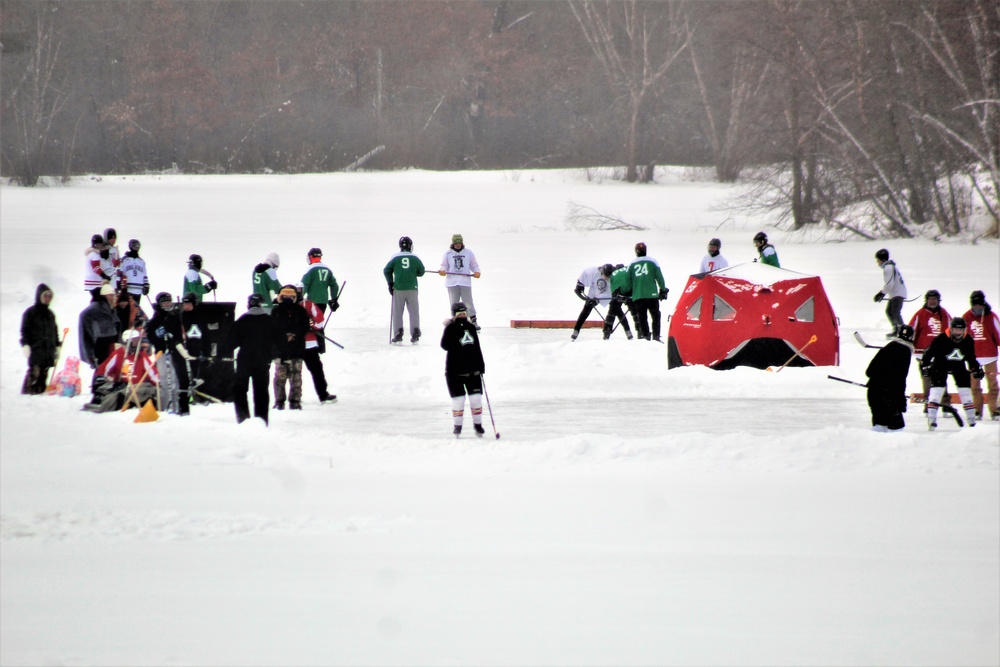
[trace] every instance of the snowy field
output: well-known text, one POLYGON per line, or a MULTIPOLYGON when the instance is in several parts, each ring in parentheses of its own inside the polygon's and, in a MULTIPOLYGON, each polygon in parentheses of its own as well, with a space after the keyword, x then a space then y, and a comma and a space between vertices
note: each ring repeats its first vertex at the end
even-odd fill
MULTIPOLYGON (((731 187, 689 179, 689 171, 666 170, 648 187, 587 179, 583 172, 401 173, 239 177, 102 177, 34 190, 2 186, 0 452, 0 664, 25 665, 1000 665, 1000 429, 996 422, 963 429, 947 418, 930 434, 918 408, 910 408, 904 433, 872 434, 862 388, 829 381, 829 373, 860 381, 873 352, 856 344, 853 330, 880 344, 889 325, 872 297, 882 284, 873 252, 887 246, 915 296, 936 287, 951 314, 963 314, 975 288, 1000 308, 998 243, 938 244, 926 239, 878 243, 792 236, 768 229, 784 268, 820 275, 841 323, 841 367, 716 371, 693 367, 667 371, 666 346, 586 330, 572 343, 566 330, 513 330, 510 319, 575 319, 581 307, 572 289, 583 268, 628 261, 636 241, 645 241, 672 289, 667 314, 715 235, 732 265, 755 257, 751 239, 761 224, 726 209, 731 187), (155 292, 179 292, 188 254, 199 253, 220 284, 218 299, 245 304, 254 265, 275 250, 282 283, 301 280, 309 247, 320 246, 345 291, 327 333, 346 347, 323 356, 337 405, 320 406, 306 373, 303 412, 272 412, 270 429, 255 420, 236 426, 232 405, 194 406, 190 417, 134 425, 134 413, 93 415, 80 409, 86 399, 19 396, 25 363, 18 346, 19 320, 41 280, 53 287, 59 325, 71 327, 68 351, 76 355, 77 317, 89 298, 82 288, 84 247, 104 227, 116 227, 123 252, 129 238, 140 238, 155 292), (431 273, 420 280, 424 338, 419 346, 388 346, 390 301, 381 272, 404 233, 429 268, 436 269, 453 233, 461 233, 483 267, 474 287, 497 439, 486 415, 487 438, 453 437, 438 336, 449 308, 442 278, 431 273), (586 232, 567 228, 571 201, 646 227, 647 231, 586 232)), ((920 390, 915 368, 909 390, 920 390)))

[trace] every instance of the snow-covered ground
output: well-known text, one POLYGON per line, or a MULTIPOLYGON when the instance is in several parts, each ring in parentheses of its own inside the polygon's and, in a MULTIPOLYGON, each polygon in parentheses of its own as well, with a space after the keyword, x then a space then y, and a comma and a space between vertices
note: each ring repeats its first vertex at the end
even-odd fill
POLYGON ((4 665, 328 665, 1000 664, 1000 430, 995 422, 961 430, 949 419, 932 435, 913 407, 904 433, 872 434, 863 389, 827 380, 829 373, 861 381, 872 352, 853 342, 853 330, 879 342, 887 328, 882 305, 871 302, 882 281, 873 252, 887 245, 915 296, 935 287, 952 314, 963 313, 975 288, 1000 307, 1000 261, 996 242, 960 245, 913 241, 823 243, 769 229, 784 267, 820 275, 841 323, 841 368, 714 371, 698 367, 667 370, 665 346, 587 331, 574 343, 565 330, 513 330, 510 319, 574 319, 581 304, 572 291, 580 271, 593 265, 629 261, 635 241, 645 241, 673 290, 667 312, 714 235, 732 264, 750 260, 759 223, 726 210, 728 186, 688 180, 684 170, 667 170, 650 187, 588 180, 582 172, 401 173, 241 177, 103 177, 47 188, 2 187, 0 443, 0 661, 4 665), (320 406, 306 376, 303 412, 273 412, 270 429, 253 420, 237 427, 231 405, 195 406, 189 419, 166 414, 155 424, 133 424, 133 414, 81 412, 83 400, 18 395, 25 364, 17 341, 20 318, 40 280, 55 288, 55 310, 76 354, 76 320, 87 299, 82 289, 83 248, 104 227, 117 228, 121 247, 139 237, 155 291, 179 292, 188 254, 198 252, 219 283, 219 300, 245 302, 253 266, 272 250, 280 254, 282 282, 300 280, 308 247, 320 246, 339 280, 348 282, 328 333, 345 347, 323 357, 337 405, 320 406), (453 233, 462 233, 484 269, 474 288, 487 366, 487 388, 499 439, 453 438, 438 337, 449 308, 441 277, 431 273, 421 280, 424 340, 417 346, 388 346, 389 297, 380 271, 405 233, 429 268, 436 268, 453 233), (646 231, 573 232, 564 222, 572 202, 648 227, 646 231))

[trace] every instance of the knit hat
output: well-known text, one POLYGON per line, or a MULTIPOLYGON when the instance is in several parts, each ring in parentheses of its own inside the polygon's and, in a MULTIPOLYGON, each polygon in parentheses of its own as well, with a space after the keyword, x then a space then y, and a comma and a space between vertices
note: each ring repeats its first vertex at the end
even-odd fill
POLYGON ((293 301, 297 298, 297 293, 293 285, 286 285, 282 287, 279 293, 279 298, 290 297, 293 301))
POLYGON ((266 257, 266 262, 270 263, 274 268, 278 268, 280 263, 280 259, 278 254, 274 252, 270 252, 266 257))
POLYGON ((115 290, 113 289, 109 283, 105 283, 101 286, 100 293, 101 296, 111 295, 115 294, 115 290))
POLYGON ((454 234, 452 237, 452 245, 459 244, 464 244, 463 238, 461 234, 454 234))

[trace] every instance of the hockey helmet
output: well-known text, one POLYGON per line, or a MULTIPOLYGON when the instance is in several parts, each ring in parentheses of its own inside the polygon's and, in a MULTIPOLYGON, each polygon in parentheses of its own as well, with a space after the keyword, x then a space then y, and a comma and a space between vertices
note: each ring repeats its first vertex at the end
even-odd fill
POLYGON ((139 240, 135 239, 130 239, 128 243, 128 247, 130 251, 134 252, 138 252, 141 248, 141 244, 139 240))
POLYGON ((876 251, 875 256, 876 259, 883 262, 888 261, 889 257, 889 253, 888 250, 883 248, 876 251))
POLYGON ((308 258, 320 257, 320 258, 324 255, 321 249, 317 247, 312 247, 308 252, 308 258))
POLYGON ((189 256, 188 263, 190 267, 196 270, 201 270, 203 263, 203 258, 198 254, 193 254, 189 256))
POLYGON ((976 290, 971 293, 970 298, 970 305, 974 306, 981 305, 985 305, 986 301, 984 292, 980 290, 976 290))
POLYGON ((247 301, 247 307, 248 309, 257 307, 261 307, 263 304, 263 296, 258 293, 254 293, 249 295, 247 301))
POLYGON ((400 250, 408 252, 412 250, 412 245, 413 243, 411 238, 407 236, 403 236, 399 239, 398 243, 400 250))
POLYGON ((104 237, 100 234, 92 234, 91 245, 92 247, 97 248, 105 245, 104 237))
POLYGON ((965 335, 967 326, 963 318, 959 317, 953 317, 950 323, 949 330, 949 334, 952 340, 956 342, 961 341, 965 335))
POLYGON ((768 238, 766 234, 761 231, 754 235, 753 240, 754 243, 767 244, 768 238))
POLYGON ((467 306, 463 302, 459 301, 452 304, 451 309, 453 315, 457 315, 460 313, 467 313, 467 306))
POLYGON ((708 246, 711 247, 721 248, 721 240, 717 238, 713 238, 709 241, 708 246))
POLYGON ((931 298, 937 298, 940 302, 941 295, 939 291, 935 289, 930 289, 925 294, 925 302, 931 298))
POLYGON ((169 293, 165 292, 161 292, 156 295, 155 302, 158 307, 165 303, 168 304, 173 301, 173 297, 169 293))
POLYGON ((636 256, 641 257, 646 256, 647 252, 647 247, 644 242, 640 242, 636 244, 634 249, 636 256))
POLYGON ((196 305, 198 301, 197 295, 192 292, 188 292, 184 294, 182 299, 182 303, 196 305))
POLYGON ((897 333, 897 337, 902 340, 908 342, 913 342, 914 336, 914 327, 907 325, 903 325, 899 327, 897 333))
POLYGON ((601 273, 606 277, 610 277, 613 272, 614 272, 615 268, 612 264, 608 263, 601 267, 601 273))

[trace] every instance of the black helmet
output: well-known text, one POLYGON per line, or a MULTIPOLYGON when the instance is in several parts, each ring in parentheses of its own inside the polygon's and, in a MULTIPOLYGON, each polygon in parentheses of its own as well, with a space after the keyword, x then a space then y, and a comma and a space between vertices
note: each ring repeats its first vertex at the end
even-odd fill
POLYGON ((263 305, 263 298, 261 294, 257 293, 252 293, 254 294, 249 295, 247 301, 247 309, 251 308, 260 307, 263 305))
POLYGON ((155 302, 157 306, 159 306, 164 303, 169 303, 173 301, 173 297, 169 293, 165 292, 161 292, 156 295, 155 302))
POLYGON ((761 231, 754 235, 753 239, 754 243, 760 242, 765 244, 768 242, 768 238, 765 233, 761 231))
POLYGON ((452 304, 451 309, 453 315, 456 315, 461 312, 467 312, 467 307, 463 302, 459 301, 452 304))
POLYGON ((940 300, 941 296, 939 291, 935 289, 930 289, 925 294, 925 302, 930 298, 936 298, 940 300))
POLYGON ((100 234, 93 234, 91 241, 91 247, 97 247, 105 244, 104 237, 100 234))
POLYGON ((637 257, 642 257, 646 256, 647 252, 647 248, 645 242, 640 242, 635 245, 635 253, 637 257))
POLYGON ((913 342, 914 334, 914 327, 907 325, 901 325, 896 333, 898 338, 907 342, 913 342))
POLYGON ((107 228, 104 233, 104 237, 108 242, 112 237, 117 239, 117 234, 115 228, 107 228))
POLYGON ((714 246, 720 248, 721 248, 721 240, 717 238, 713 238, 709 241, 708 245, 710 246, 714 246))
POLYGON ((986 301, 984 292, 980 290, 976 290, 971 293, 970 298, 970 305, 985 305, 986 301))
POLYGON ((317 247, 312 247, 308 252, 308 257, 312 258, 313 257, 322 257, 323 255, 322 250, 317 247))
POLYGON ((136 239, 130 239, 128 243, 128 247, 130 251, 134 252, 138 252, 141 247, 141 243, 136 239))
POLYGON ((600 270, 603 275, 609 277, 614 272, 615 268, 612 264, 609 263, 602 266, 600 270))
POLYGON ((182 299, 182 303, 189 303, 196 306, 198 300, 196 294, 192 292, 187 292, 182 299))
POLYGON ((967 326, 965 320, 960 317, 953 317, 950 323, 950 328, 960 328, 964 330, 967 326))
POLYGON ((196 270, 201 270, 203 263, 203 258, 198 254, 193 254, 189 256, 188 263, 190 267, 196 270))
POLYGON ((407 236, 402 236, 398 242, 400 250, 409 252, 412 248, 412 240, 407 236))
POLYGON ((889 251, 883 248, 876 251, 875 256, 876 259, 883 262, 888 261, 889 257, 889 251))

